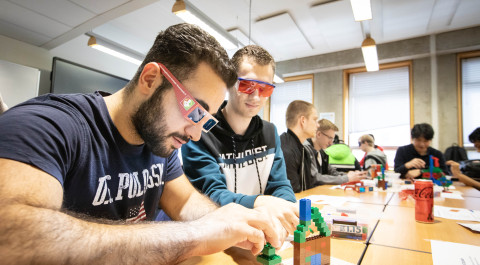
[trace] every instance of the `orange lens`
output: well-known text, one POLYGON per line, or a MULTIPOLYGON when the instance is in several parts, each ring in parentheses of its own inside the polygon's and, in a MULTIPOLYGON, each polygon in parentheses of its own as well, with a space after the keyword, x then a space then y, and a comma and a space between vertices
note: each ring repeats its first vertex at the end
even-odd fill
POLYGON ((257 88, 259 92, 259 96, 264 97, 270 97, 273 92, 274 86, 267 84, 259 83, 254 81, 248 80, 240 80, 238 86, 238 91, 243 93, 250 94, 254 92, 257 88))

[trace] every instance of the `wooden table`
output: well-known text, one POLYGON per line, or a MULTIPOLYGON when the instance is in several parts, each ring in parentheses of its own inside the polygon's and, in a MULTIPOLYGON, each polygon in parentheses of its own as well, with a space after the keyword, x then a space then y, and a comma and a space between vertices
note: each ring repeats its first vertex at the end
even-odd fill
POLYGON ((303 198, 312 195, 322 195, 337 196, 351 198, 353 202, 360 201, 363 203, 377 204, 381 205, 385 205, 389 201, 393 194, 394 193, 389 193, 383 190, 379 191, 360 193, 350 189, 345 190, 341 189, 331 189, 332 185, 322 185, 296 194, 297 199, 303 198))
POLYGON ((374 245, 370 244, 367 249, 365 255, 362 260, 362 265, 382 264, 401 265, 407 264, 412 265, 429 265, 433 264, 432 257, 430 253, 421 252, 390 247, 384 246, 374 245))
POLYGON ((415 213, 414 208, 410 207, 393 206, 389 205, 384 211, 384 215, 377 226, 370 240, 371 244, 381 245, 428 252, 431 252, 430 240, 432 239, 480 246, 480 234, 476 234, 456 223, 464 221, 459 221, 441 218, 435 218, 435 223, 431 224, 420 223, 415 221, 415 213))
MULTIPOLYGON (((357 215, 366 212, 369 217, 369 232, 370 234, 377 223, 369 242, 339 239, 331 238, 331 253, 332 257, 355 264, 362 260, 361 264, 433 264, 432 260, 430 240, 439 240, 480 246, 480 233, 474 233, 456 223, 461 221, 437 218, 435 224, 427 224, 415 222, 414 211, 415 202, 411 200, 401 201, 397 193, 388 193, 384 191, 360 193, 350 190, 330 189, 331 185, 321 186, 296 194, 297 199, 312 195, 346 196, 357 202, 346 202, 343 207, 357 209, 357 215)), ((235 264, 258 264, 255 257, 248 251, 236 248, 230 248, 225 251, 202 257, 193 257, 181 263, 182 265, 199 264, 220 264, 224 265, 235 264)), ((465 200, 447 199, 435 199, 435 205, 441 205, 449 207, 455 207, 480 210, 480 192, 463 184, 455 183, 457 190, 462 192, 465 200)), ((293 257, 293 246, 278 253, 285 261, 293 257)), ((325 206, 313 204, 321 209, 325 206)))
POLYGON ((454 182, 453 184, 458 191, 462 192, 462 196, 467 197, 480 197, 480 191, 468 186, 467 186, 461 182, 454 182))
MULTIPOLYGON (((464 197, 465 200, 444 198, 439 197, 434 199, 434 204, 447 207, 464 208, 472 210, 480 210, 480 197, 464 197)), ((392 206, 399 206, 415 208, 415 201, 412 197, 405 200, 403 200, 399 197, 399 193, 395 193, 387 205, 392 206)))
MULTIPOLYGON (((179 264, 184 265, 203 264, 216 265, 220 264, 224 265, 237 264, 252 264, 257 265, 261 264, 256 261, 256 257, 252 255, 249 251, 237 248, 230 248, 230 249, 210 255, 199 257, 193 257, 179 264)), ((331 256, 351 263, 356 264, 361 257, 366 245, 361 241, 357 241, 338 239, 331 239, 331 256)), ((293 246, 292 246, 276 254, 281 256, 283 261, 293 258, 293 246)))

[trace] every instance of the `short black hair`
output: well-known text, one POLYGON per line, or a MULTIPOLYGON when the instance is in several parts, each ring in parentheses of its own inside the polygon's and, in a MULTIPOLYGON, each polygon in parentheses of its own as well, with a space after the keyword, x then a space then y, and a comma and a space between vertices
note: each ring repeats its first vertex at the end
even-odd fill
POLYGON ((411 131, 411 138, 414 139, 422 137, 427 140, 432 140, 434 135, 434 131, 431 125, 427 123, 422 123, 418 124, 415 124, 411 131))
POLYGON ((477 127, 469 136, 469 140, 471 143, 475 143, 476 141, 480 141, 480 127, 477 127))

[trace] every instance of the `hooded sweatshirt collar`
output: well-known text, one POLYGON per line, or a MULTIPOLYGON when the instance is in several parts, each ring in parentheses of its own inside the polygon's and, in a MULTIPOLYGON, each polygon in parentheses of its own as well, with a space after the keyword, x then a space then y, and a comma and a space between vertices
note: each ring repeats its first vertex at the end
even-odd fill
POLYGON ((244 135, 240 135, 236 134, 226 120, 224 115, 222 111, 229 101, 225 100, 220 107, 217 112, 214 116, 218 120, 218 124, 211 129, 215 133, 219 133, 230 137, 234 136, 235 140, 241 141, 250 139, 256 136, 262 131, 263 125, 262 119, 257 115, 252 118, 244 135))

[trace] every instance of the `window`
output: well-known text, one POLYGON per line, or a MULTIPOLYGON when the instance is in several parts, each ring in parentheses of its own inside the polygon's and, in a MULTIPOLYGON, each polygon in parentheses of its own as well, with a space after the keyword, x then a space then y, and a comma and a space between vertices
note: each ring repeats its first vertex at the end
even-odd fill
POLYGON ((344 133, 346 142, 354 149, 354 155, 362 157, 364 153, 358 149, 358 138, 365 134, 373 134, 375 139, 375 143, 385 148, 389 165, 393 167, 393 161, 396 151, 396 147, 405 145, 410 143, 410 131, 412 118, 411 107, 411 62, 404 62, 385 65, 381 65, 379 71, 373 72, 365 72, 364 68, 346 70, 344 73, 344 79, 346 83, 344 87, 344 105, 345 109, 344 113, 345 127, 344 133))
POLYGON ((459 109, 459 133, 459 143, 463 142, 463 146, 468 147, 473 147, 473 145, 468 138, 469 134, 475 129, 480 126, 480 118, 477 114, 480 113, 480 51, 472 52, 460 54, 458 57, 460 62, 459 64, 461 68, 461 75, 459 79, 460 84, 459 87, 458 103, 459 109))
POLYGON ((286 78, 284 83, 275 84, 277 85, 270 99, 270 122, 274 123, 277 128, 278 134, 282 134, 282 133, 287 131, 286 122, 286 111, 288 106, 292 101, 297 100, 303 100, 308 102, 313 103, 313 75, 305 75, 296 77, 286 78))

